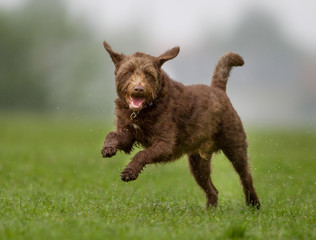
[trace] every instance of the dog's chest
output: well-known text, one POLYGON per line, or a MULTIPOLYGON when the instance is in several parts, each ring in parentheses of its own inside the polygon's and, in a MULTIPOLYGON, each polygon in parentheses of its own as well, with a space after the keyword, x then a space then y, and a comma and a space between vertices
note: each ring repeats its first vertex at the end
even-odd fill
POLYGON ((130 124, 133 129, 136 130, 140 130, 139 124, 138 126, 136 123, 132 123, 130 124))
POLYGON ((133 122, 129 124, 133 131, 132 131, 136 141, 143 145, 144 147, 148 147, 152 145, 153 141, 153 129, 147 126, 142 126, 142 125, 138 123, 133 122))

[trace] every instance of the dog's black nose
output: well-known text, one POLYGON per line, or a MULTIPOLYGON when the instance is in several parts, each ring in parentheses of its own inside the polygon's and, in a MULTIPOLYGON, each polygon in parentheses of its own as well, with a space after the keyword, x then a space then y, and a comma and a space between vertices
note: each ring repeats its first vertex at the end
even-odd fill
POLYGON ((145 89, 141 86, 136 86, 135 88, 134 86, 134 91, 137 92, 143 92, 144 90, 145 89))

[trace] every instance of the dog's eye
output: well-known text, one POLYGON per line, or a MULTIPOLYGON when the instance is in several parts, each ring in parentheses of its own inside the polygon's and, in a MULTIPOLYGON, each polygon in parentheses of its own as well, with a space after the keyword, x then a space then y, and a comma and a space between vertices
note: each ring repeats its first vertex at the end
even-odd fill
POLYGON ((128 74, 126 75, 131 76, 132 72, 130 71, 126 73, 128 74))
POLYGON ((151 78, 152 76, 150 73, 146 73, 146 76, 147 78, 151 78))

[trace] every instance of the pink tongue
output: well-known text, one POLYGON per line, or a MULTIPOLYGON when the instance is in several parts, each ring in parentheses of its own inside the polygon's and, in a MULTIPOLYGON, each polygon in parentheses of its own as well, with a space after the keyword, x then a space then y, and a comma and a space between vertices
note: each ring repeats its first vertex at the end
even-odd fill
POLYGON ((139 98, 131 97, 129 103, 129 107, 132 109, 136 109, 140 108, 143 103, 145 100, 145 98, 139 98))

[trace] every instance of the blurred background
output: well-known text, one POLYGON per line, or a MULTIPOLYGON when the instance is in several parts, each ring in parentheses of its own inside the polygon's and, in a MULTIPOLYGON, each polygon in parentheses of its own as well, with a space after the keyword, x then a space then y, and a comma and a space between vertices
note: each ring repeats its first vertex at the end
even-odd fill
POLYGON ((178 44, 181 48, 179 56, 173 60, 165 64, 164 68, 172 78, 185 84, 205 83, 209 84, 215 64, 220 56, 228 51, 234 51, 243 56, 245 63, 244 67, 234 69, 228 84, 228 94, 244 122, 253 125, 299 126, 316 127, 316 1, 310 0, 295 1, 289 0, 270 0, 188 1, 178 0, 172 1, 162 0, 158 1, 138 0, 133 1, 121 0, 53 0, 0 0, 0 115, 10 112, 28 112, 68 114, 73 116, 83 114, 113 119, 114 100, 116 95, 114 86, 113 65, 102 44, 103 40, 107 40, 114 50, 128 54, 137 51, 145 52, 155 56, 178 44))

